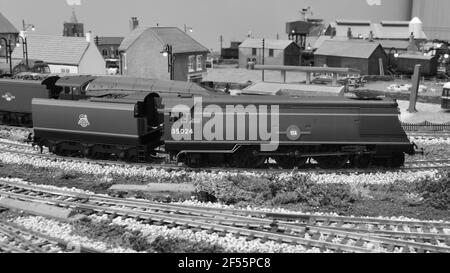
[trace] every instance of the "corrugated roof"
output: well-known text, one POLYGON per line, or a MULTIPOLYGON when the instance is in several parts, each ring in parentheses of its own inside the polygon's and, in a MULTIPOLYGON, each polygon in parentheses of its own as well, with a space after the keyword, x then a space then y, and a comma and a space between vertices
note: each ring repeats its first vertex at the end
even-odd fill
POLYGON ((0 33, 2 34, 19 33, 19 32, 9 20, 1 13, 0 14, 0 33))
POLYGON ((365 59, 369 58, 380 44, 377 42, 355 41, 350 40, 344 41, 327 40, 323 42, 321 47, 316 50, 315 55, 336 56, 342 57, 361 58, 365 59))
POLYGON ((97 37, 99 38, 98 43, 100 45, 120 45, 124 39, 124 37, 97 37))
MULTIPOLYGON (((88 48, 89 44, 84 37, 74 37, 52 36, 29 34, 31 35, 27 35, 28 55, 30 59, 36 59, 44 61, 50 64, 58 64, 79 65, 84 54, 88 48)), ((22 47, 19 47, 14 50, 12 57, 14 59, 23 59, 23 51, 22 47)))
POLYGON ((309 92, 314 93, 317 95, 324 93, 328 95, 338 95, 342 93, 344 88, 343 86, 339 87, 332 87, 320 85, 301 84, 293 83, 263 82, 259 82, 251 85, 243 89, 243 94, 250 94, 254 92, 276 95, 278 92, 287 91, 295 91, 290 94, 292 95, 296 94, 294 93, 303 94, 299 92, 309 92))
MULTIPOLYGON (((409 27, 409 25, 402 25, 399 21, 397 25, 393 24, 386 25, 380 24, 372 24, 372 29, 375 38, 384 39, 409 39, 411 33, 409 27)), ((426 34, 422 31, 420 31, 415 37, 415 39, 427 39, 427 38, 426 34)))
POLYGON ((398 59, 409 59, 426 60, 430 60, 436 57, 437 56, 426 55, 420 54, 402 53, 403 54, 399 54, 398 59))
POLYGON ((174 27, 138 27, 127 36, 122 42, 118 50, 124 51, 128 49, 144 32, 150 32, 154 35, 161 41, 161 45, 169 44, 172 45, 172 52, 176 54, 178 53, 201 52, 209 52, 209 50, 191 37, 182 31, 178 28, 174 27))
POLYGON ((410 44, 409 41, 397 40, 377 40, 377 42, 379 42, 384 49, 388 49, 392 48, 406 50, 410 44))
MULTIPOLYGON (((332 38, 329 36, 322 35, 315 40, 313 44, 311 44, 312 48, 315 49, 320 48, 324 42, 325 41, 329 40, 332 41, 346 41, 350 40, 346 37, 340 36, 336 36, 332 38)), ((308 36, 307 38, 307 43, 308 41, 308 36)))
MULTIPOLYGON (((371 30, 373 32, 374 38, 385 39, 408 39, 410 34, 409 25, 410 21, 381 21, 381 23, 372 23, 369 21, 343 20, 335 20, 337 21, 329 23, 329 27, 333 27, 336 28, 336 36, 347 36, 347 32, 349 27, 351 28, 353 37, 356 37, 360 35, 364 37, 368 37, 371 30)), ((415 39, 427 39, 426 34, 422 31, 416 35, 415 39)))
POLYGON ((336 22, 337 25, 350 25, 348 26, 355 25, 365 25, 370 26, 370 23, 372 23, 368 20, 351 20, 341 19, 337 19, 336 22))
MULTIPOLYGON (((295 44, 295 42, 291 40, 279 40, 265 39, 265 48, 268 49, 277 49, 281 50, 286 48, 293 43, 295 44)), ((262 48, 262 39, 258 39, 250 38, 244 41, 239 47, 242 48, 262 48)))

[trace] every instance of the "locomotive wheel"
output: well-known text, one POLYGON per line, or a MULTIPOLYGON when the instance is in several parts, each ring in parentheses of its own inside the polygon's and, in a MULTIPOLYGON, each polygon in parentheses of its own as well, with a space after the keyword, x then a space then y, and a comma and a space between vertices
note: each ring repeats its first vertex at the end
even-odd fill
POLYGON ((320 167, 320 168, 327 169, 338 168, 342 168, 347 162, 349 158, 349 156, 329 156, 325 157, 316 157, 314 158, 318 163, 320 167))
POLYGON ((371 159, 370 155, 363 155, 359 156, 355 156, 350 159, 351 165, 357 168, 361 168, 362 169, 366 168, 370 165, 371 161, 371 159))
POLYGON ((308 158, 307 157, 303 157, 297 158, 286 156, 280 156, 276 158, 276 161, 278 165, 285 169, 292 169, 296 167, 302 167, 306 162, 308 158))
POLYGON ((398 168, 404 165, 405 161, 405 154, 403 153, 394 153, 392 156, 390 164, 390 166, 394 168, 398 168))
POLYGON ((250 148, 246 148, 238 151, 231 156, 231 160, 230 164, 232 167, 251 168, 255 168, 259 167, 265 163, 266 157, 263 157, 255 155, 255 150, 254 150, 250 148))

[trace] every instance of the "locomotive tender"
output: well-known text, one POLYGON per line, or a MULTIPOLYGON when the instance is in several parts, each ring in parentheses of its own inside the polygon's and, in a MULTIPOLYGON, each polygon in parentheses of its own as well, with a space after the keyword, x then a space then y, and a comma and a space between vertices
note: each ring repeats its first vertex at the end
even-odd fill
POLYGON ((30 127, 32 126, 32 121, 31 102, 33 98, 49 98, 65 100, 83 100, 92 97, 114 97, 119 98, 122 96, 133 93, 158 91, 158 93, 170 95, 188 94, 209 95, 210 93, 196 84, 178 81, 167 81, 141 78, 118 76, 65 75, 67 76, 51 74, 21 73, 10 79, 0 79, 0 124, 30 127))

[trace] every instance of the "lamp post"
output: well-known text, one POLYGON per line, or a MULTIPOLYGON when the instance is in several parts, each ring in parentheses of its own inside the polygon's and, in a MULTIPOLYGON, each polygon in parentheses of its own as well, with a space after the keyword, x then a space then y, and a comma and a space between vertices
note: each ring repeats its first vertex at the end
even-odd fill
MULTIPOLYGON (((263 37, 262 42, 262 64, 264 67, 265 61, 265 40, 263 37)), ((263 68, 262 73, 262 80, 264 83, 265 76, 265 72, 263 68)))
POLYGON ((28 52, 27 39, 19 35, 18 37, 19 41, 19 42, 16 47, 19 47, 20 45, 20 41, 22 41, 23 47, 23 58, 25 59, 27 67, 29 66, 28 56, 28 52))
POLYGON ((26 61, 27 68, 29 66, 28 55, 28 50, 27 39, 25 35, 26 31, 31 28, 32 31, 35 31, 35 25, 33 24, 26 24, 24 19, 23 21, 22 19, 22 26, 23 26, 21 35, 19 35, 19 39, 23 40, 22 41, 23 47, 23 55, 26 61))
POLYGON ((394 56, 396 58, 399 56, 398 52, 396 48, 393 47, 389 49, 388 56, 388 67, 391 68, 392 66, 391 61, 392 51, 395 51, 394 56))
POLYGON ((168 71, 170 74, 170 80, 174 80, 174 58, 172 49, 172 45, 168 44, 166 44, 161 52, 164 57, 168 57, 168 71))
MULTIPOLYGON (((9 63, 10 69, 10 75, 12 75, 12 53, 11 42, 6 39, 7 38, 1 37, 0 36, 0 40, 5 42, 5 49, 6 54, 5 59, 6 57, 6 63, 10 62, 9 63)), ((1 42, 0 45, 0 50, 2 46, 1 47, 1 42)))

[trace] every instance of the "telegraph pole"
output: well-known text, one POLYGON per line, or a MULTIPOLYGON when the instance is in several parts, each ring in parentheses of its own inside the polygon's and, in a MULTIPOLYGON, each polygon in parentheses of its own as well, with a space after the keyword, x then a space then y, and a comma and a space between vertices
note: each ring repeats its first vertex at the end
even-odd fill
MULTIPOLYGON (((265 61, 265 40, 263 37, 262 42, 262 65, 264 65, 265 61)), ((262 71, 262 80, 264 83, 265 73, 264 68, 262 71)))

